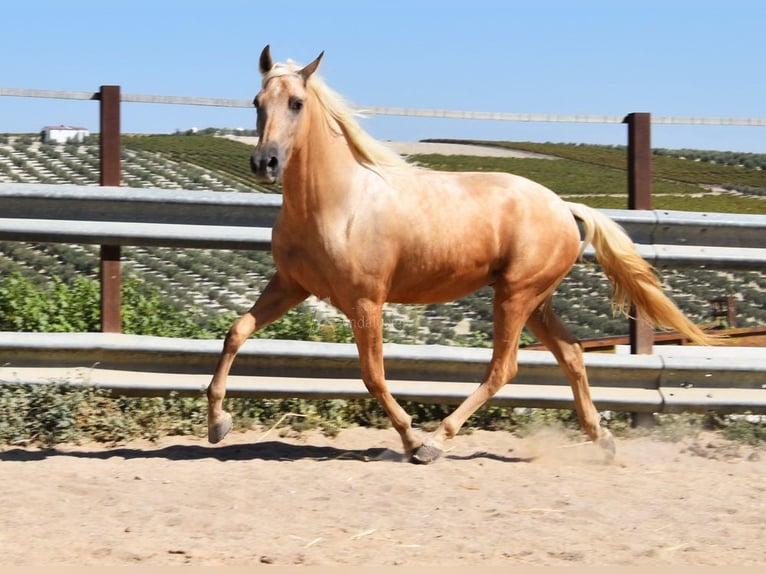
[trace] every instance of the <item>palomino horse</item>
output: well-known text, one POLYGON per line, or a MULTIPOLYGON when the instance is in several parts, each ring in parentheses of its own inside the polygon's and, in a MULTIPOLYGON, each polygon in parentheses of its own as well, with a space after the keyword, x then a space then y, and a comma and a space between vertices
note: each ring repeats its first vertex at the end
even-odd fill
POLYGON ((232 325, 208 390, 209 442, 218 443, 231 428, 231 417, 223 408, 227 376, 240 346, 259 328, 267 326, 311 294, 332 302, 349 318, 358 350, 363 383, 384 407, 412 462, 429 463, 439 457, 447 439, 454 437, 466 420, 517 373, 517 346, 524 324, 552 351, 571 385, 581 426, 590 438, 612 455, 615 447, 610 431, 600 426, 600 416, 591 399, 581 346, 552 312, 551 295, 589 243, 593 244, 598 260, 613 285, 613 305, 622 311, 631 301, 652 324, 675 329, 697 342, 707 344, 711 340, 684 316, 663 292, 651 266, 638 255, 633 243, 616 223, 585 205, 568 203, 540 184, 506 173, 446 173, 415 167, 362 131, 349 106, 316 75, 323 53, 304 68, 291 62, 273 64, 268 45, 259 56, 263 87, 254 100, 260 139, 250 161, 257 180, 263 183, 283 182, 283 207, 273 230, 272 246, 276 272, 252 308, 232 325), (494 350, 483 381, 429 436, 421 439, 411 426, 411 418, 388 391, 384 374, 381 307, 387 302, 422 304, 454 300, 486 285, 494 286, 494 350), (577 220, 582 221, 585 237, 582 248, 577 220))

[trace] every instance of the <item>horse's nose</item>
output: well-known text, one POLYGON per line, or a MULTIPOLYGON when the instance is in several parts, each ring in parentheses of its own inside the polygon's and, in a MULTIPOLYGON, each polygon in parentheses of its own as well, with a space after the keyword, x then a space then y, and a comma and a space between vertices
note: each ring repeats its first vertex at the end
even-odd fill
POLYGON ((250 161, 251 165, 251 169, 256 176, 262 176, 266 174, 268 165, 269 162, 265 159, 261 153, 255 152, 251 157, 250 161))
POLYGON ((251 157, 251 168, 257 180, 274 183, 281 175, 283 164, 281 150, 275 145, 268 145, 255 151, 251 157))

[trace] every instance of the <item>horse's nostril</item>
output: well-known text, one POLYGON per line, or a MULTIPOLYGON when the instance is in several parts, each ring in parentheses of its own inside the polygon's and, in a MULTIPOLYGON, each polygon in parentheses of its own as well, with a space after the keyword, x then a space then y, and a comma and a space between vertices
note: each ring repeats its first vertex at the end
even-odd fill
POLYGON ((256 149, 250 157, 251 168, 257 179, 262 179, 275 180, 280 177, 284 162, 284 155, 276 144, 270 143, 261 148, 256 149))

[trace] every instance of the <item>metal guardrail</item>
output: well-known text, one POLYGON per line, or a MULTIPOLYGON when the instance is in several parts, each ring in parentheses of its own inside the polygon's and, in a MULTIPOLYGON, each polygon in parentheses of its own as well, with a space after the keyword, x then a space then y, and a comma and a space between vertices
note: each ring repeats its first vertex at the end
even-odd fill
POLYGON ((271 227, 276 220, 282 204, 282 195, 265 193, 218 192, 199 190, 172 190, 157 188, 134 188, 103 186, 88 186, 64 184, 36 184, 2 183, 0 187, 0 215, 4 218, 34 218, 52 220, 113 221, 121 222, 262 227, 271 227))
MULTIPOLYGON (((75 384, 94 385, 122 395, 163 396, 173 393, 198 396, 203 393, 220 350, 221 341, 181 339, 102 333, 0 333, 0 383, 44 384, 64 380, 75 384)), ((585 358, 595 404, 600 409, 652 412, 709 411, 766 413, 766 357, 749 349, 726 348, 710 349, 676 347, 655 355, 587 354, 585 358)), ((355 398, 369 396, 360 378, 356 347, 350 344, 265 340, 249 340, 240 351, 227 387, 228 397, 250 397, 355 398)), ((481 379, 492 350, 487 349, 421 345, 385 344, 384 351, 386 372, 392 392, 399 398, 424 402, 457 403, 470 393, 481 379)), ((552 354, 546 351, 519 351, 519 376, 493 399, 493 404, 525 407, 573 408, 572 393, 552 354)))
MULTIPOLYGON (((241 249, 269 249, 271 228, 281 208, 281 195, 269 194, 0 183, 0 240, 133 245, 155 245, 241 249)), ((220 342, 107 334, 0 333, 0 382, 41 383, 62 380, 96 385, 124 394, 160 395, 172 392, 198 394, 206 386, 220 352, 220 342)), ((766 359, 739 350, 728 356, 710 348, 707 355, 691 357, 680 347, 676 354, 628 355, 588 354, 586 358, 594 399, 600 409, 628 410, 634 412, 669 412, 682 410, 753 411, 766 413, 766 359)), ((656 264, 763 268, 766 258, 766 216, 715 214, 690 212, 603 210, 620 223, 639 244, 640 253, 656 264), (654 241, 675 241, 678 245, 662 245, 654 241)), ((318 398, 367 396, 359 377, 357 353, 353 345, 255 340, 247 342, 235 363, 229 387, 229 396, 301 396, 318 398)), ((402 398, 427 402, 460 402, 482 377, 490 350, 420 345, 386 345, 386 368, 393 393, 402 398)), ((572 408, 572 393, 550 352, 521 350, 519 378, 500 392, 494 403, 518 406, 572 408)))
POLYGON ((695 212, 663 210, 625 210, 603 209, 602 212, 622 225, 636 243, 649 244, 689 245, 756 248, 766 248, 766 215, 695 212))
POLYGON ((278 194, 172 190, 152 188, 142 189, 115 187, 31 184, 0 184, 0 239, 9 240, 144 246, 159 246, 270 250, 271 230, 281 208, 282 198, 278 194))
MULTIPOLYGON (((279 194, 222 192, 37 184, 0 184, 0 239, 11 240, 146 246, 163 246, 270 250, 271 229, 278 215, 282 199, 279 194)), ((641 255, 655 266, 692 267, 698 266, 749 269, 766 267, 766 216, 653 210, 643 211, 610 209, 602 211, 623 226, 638 246, 641 255)), ((593 252, 590 248, 584 255, 593 260, 593 252)))

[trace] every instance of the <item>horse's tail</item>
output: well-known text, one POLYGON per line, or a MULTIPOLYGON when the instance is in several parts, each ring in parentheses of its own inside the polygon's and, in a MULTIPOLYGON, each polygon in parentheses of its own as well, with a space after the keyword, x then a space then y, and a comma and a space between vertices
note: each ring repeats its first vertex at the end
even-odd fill
POLYGON ((614 310, 627 315, 631 301, 641 313, 642 317, 654 326, 676 330, 698 344, 707 345, 714 344, 717 338, 705 333, 685 316, 663 291, 658 278, 652 266, 638 254, 634 243, 620 225, 594 209, 584 205, 575 203, 566 203, 574 217, 582 222, 584 227, 584 237, 581 255, 589 243, 593 245, 597 258, 612 286, 611 302, 614 310))

